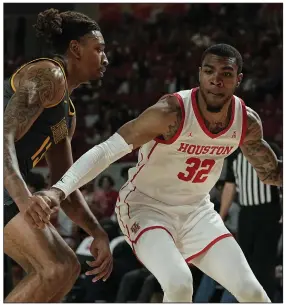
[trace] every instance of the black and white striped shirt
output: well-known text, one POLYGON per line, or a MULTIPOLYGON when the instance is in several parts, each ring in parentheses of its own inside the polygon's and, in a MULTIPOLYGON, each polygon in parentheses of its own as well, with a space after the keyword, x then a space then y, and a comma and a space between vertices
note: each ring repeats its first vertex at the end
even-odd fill
POLYGON ((262 205, 266 203, 276 202, 277 204, 279 201, 279 191, 278 187, 264 184, 259 179, 254 169, 244 156, 240 150, 238 150, 237 153, 231 155, 227 160, 227 171, 225 181, 228 182, 235 183, 239 197, 239 202, 241 206, 253 206, 262 205))

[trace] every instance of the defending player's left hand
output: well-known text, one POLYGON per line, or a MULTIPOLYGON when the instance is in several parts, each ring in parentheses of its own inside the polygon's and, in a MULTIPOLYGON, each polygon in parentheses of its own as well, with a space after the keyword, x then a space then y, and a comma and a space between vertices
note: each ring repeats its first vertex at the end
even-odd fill
POLYGON ((31 227, 39 229, 44 229, 50 221, 50 216, 59 210, 59 206, 60 204, 58 198, 54 194, 52 190, 48 190, 46 191, 42 191, 34 193, 33 196, 31 196, 29 205, 24 212, 24 217, 25 219, 31 227))
POLYGON ((33 228, 42 229, 44 229, 46 224, 50 222, 50 216, 52 212, 51 208, 50 207, 50 199, 47 197, 34 195, 29 198, 29 203, 26 205, 24 210, 22 211, 24 216, 25 221, 33 228))
POLYGON ((86 275, 95 275, 95 277, 91 281, 95 282, 101 279, 104 281, 106 281, 110 275, 112 271, 113 265, 113 258, 110 249, 109 244, 109 240, 107 234, 104 232, 101 233, 95 237, 91 245, 90 251, 91 253, 94 257, 94 261, 87 261, 87 264, 94 269, 90 270, 91 271, 86 272, 86 275))

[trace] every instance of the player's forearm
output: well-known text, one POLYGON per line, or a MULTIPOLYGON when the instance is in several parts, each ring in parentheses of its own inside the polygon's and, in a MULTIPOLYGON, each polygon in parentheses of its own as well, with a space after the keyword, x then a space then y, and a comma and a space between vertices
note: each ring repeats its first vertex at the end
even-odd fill
POLYGON ((220 210, 220 215, 223 220, 225 220, 226 216, 227 216, 228 212, 233 200, 235 193, 235 184, 233 183, 226 182, 222 192, 220 210))
POLYGON ((132 151, 132 150, 122 137, 118 134, 114 134, 114 135, 104 142, 99 145, 97 145, 91 149, 78 159, 69 169, 64 175, 53 187, 61 190, 64 194, 64 198, 72 193, 77 189, 86 184, 92 180, 112 163, 119 159, 128 153, 132 151))
POLYGON ((283 162, 279 160, 277 160, 277 163, 274 169, 270 171, 261 172, 261 171, 256 173, 258 173, 258 176, 262 182, 266 184, 278 186, 282 186, 283 184, 283 162))
POLYGON ((4 135, 3 159, 4 181, 4 186, 8 192, 11 197, 18 206, 21 204, 25 203, 31 194, 20 172, 16 153, 15 146, 13 139, 11 139, 8 134, 4 135))
POLYGON ((71 220, 85 231, 91 236, 95 237, 96 235, 104 233, 104 231, 93 214, 80 191, 76 189, 76 191, 69 195, 61 204, 62 209, 71 220))

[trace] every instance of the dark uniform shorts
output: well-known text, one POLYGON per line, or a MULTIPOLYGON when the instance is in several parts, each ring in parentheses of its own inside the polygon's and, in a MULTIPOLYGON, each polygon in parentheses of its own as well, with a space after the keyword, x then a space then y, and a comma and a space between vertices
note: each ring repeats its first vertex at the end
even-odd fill
POLYGON ((4 228, 7 224, 7 223, 19 213, 19 210, 16 204, 10 196, 8 192, 7 192, 5 188, 4 189, 4 228))

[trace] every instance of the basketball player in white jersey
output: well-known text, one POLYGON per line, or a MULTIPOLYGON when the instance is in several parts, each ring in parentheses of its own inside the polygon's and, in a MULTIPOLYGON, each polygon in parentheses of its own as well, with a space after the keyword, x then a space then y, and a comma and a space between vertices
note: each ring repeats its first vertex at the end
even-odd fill
MULTIPOLYGON (((244 104, 242 100, 233 94, 242 80, 242 59, 240 53, 230 45, 220 44, 211 47, 204 52, 199 73, 200 87, 179 92, 162 97, 155 105, 149 108, 136 119, 124 125, 108 140, 94 147, 81 157, 66 173, 60 181, 44 194, 50 198, 49 205, 56 205, 76 189, 93 179, 113 162, 140 146, 137 166, 129 171, 129 179, 121 189, 116 207, 116 211, 121 229, 137 257, 154 275, 160 283, 164 292, 164 301, 173 302, 191 302, 193 290, 192 285, 192 274, 187 264, 192 263, 223 286, 241 302, 270 302, 269 298, 253 274, 240 248, 214 209, 208 194, 220 176, 224 159, 239 147, 256 170, 260 179, 265 183, 275 185, 282 185, 282 165, 269 146, 263 139, 261 121, 258 115, 244 104)), ((27 220, 33 225, 33 218, 37 217, 38 200, 36 196, 27 213, 27 220)), ((90 264, 98 272, 95 264, 90 264)))

